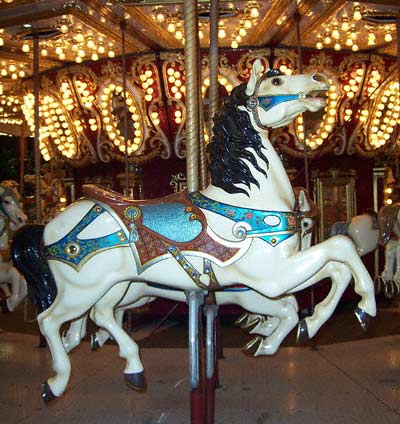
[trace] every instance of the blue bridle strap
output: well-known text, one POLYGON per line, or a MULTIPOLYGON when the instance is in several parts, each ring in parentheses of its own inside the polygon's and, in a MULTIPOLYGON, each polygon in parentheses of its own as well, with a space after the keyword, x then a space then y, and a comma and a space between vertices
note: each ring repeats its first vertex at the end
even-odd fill
POLYGON ((266 111, 268 111, 275 106, 281 103, 282 103, 295 100, 304 99, 307 97, 304 93, 299 93, 297 94, 279 95, 261 96, 257 97, 259 106, 266 111))

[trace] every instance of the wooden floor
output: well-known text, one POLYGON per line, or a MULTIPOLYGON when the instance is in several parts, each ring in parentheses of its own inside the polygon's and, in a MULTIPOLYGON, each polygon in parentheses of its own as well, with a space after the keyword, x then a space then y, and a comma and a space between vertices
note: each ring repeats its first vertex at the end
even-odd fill
MULTIPOLYGON (((379 336, 365 339, 319 345, 315 349, 309 346, 297 347, 283 347, 274 357, 248 358, 237 348, 224 348, 225 359, 220 361, 221 388, 217 390, 215 424, 318 424, 322 423, 337 424, 400 424, 400 334, 379 336)), ((142 347, 141 354, 146 370, 148 389, 144 394, 135 393, 125 386, 123 380, 124 363, 118 356, 117 345, 106 345, 101 351, 91 352, 89 342, 83 342, 71 355, 73 374, 67 391, 62 397, 46 405, 41 399, 41 383, 52 375, 50 354, 47 349, 37 348, 38 336, 4 330, 0 335, 0 417, 2 423, 69 423, 100 424, 104 423, 163 424, 189 424, 188 349, 179 347, 142 347)), ((400 311, 396 305, 390 316, 400 320, 400 311)), ((346 322, 341 320, 342 331, 346 332, 346 322)))

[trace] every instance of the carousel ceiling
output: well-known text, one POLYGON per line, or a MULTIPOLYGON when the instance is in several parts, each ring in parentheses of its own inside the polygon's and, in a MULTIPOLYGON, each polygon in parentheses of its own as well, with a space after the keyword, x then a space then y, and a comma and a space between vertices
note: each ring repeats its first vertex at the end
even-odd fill
MULTIPOLYGON (((64 69, 63 74, 58 74, 56 84, 60 83, 61 96, 58 101, 60 105, 65 103, 65 118, 57 112, 60 126, 66 125, 68 112, 75 109, 72 102, 68 107, 69 96, 82 98, 82 93, 90 92, 78 103, 89 110, 97 92, 98 110, 105 108, 110 90, 117 98, 122 87, 114 84, 112 70, 102 68, 101 73, 109 75, 109 80, 93 81, 88 70, 84 77, 77 77, 77 86, 67 87, 68 69, 83 63, 95 67, 97 62, 102 64, 122 54, 122 33, 125 33, 125 54, 137 58, 160 51, 163 55, 182 50, 184 42, 183 17, 183 0, 0 0, 0 124, 13 126, 22 124, 21 104, 28 122, 33 99, 28 95, 21 99, 32 76, 33 62, 33 38, 39 39, 39 64, 41 74, 48 73, 55 69, 64 69), (103 90, 99 95, 96 90, 103 90)), ((219 1, 218 44, 228 52, 243 49, 269 49, 296 48, 299 43, 303 49, 309 48, 326 51, 372 55, 386 55, 394 61, 397 55, 396 21, 400 14, 400 0, 367 1, 319 0, 277 0, 249 1, 219 1)), ((157 96, 157 67, 151 68, 160 59, 155 58, 152 65, 137 64, 137 86, 144 90, 142 102, 152 102, 157 96), (147 83, 154 80, 154 88, 147 83)), ((210 1, 198 0, 200 46, 206 50, 209 46, 210 1)), ((175 90, 170 93, 174 101, 183 101, 184 92, 178 84, 183 78, 175 77, 184 67, 169 59, 163 63, 173 63, 170 75, 165 72, 164 79, 177 81, 175 90)), ((135 146, 135 140, 145 136, 148 123, 138 118, 134 123, 136 134, 132 134, 131 150, 140 152, 139 141, 135 146)), ((45 82, 43 113, 57 101, 50 96, 49 82, 45 82)), ((135 101, 134 89, 130 103, 132 117, 138 116, 133 106, 141 109, 140 101, 135 101)), ((95 132, 100 121, 94 114, 88 117, 89 126, 95 132)), ((173 112, 181 112, 173 118, 177 123, 184 118, 184 105, 173 112)), ((148 121, 160 121, 152 105, 148 121)), ((78 119, 72 119, 72 122, 79 131, 78 119)), ((169 88, 168 81, 166 85, 167 97, 169 88)), ((70 155, 77 153, 71 148, 70 155)), ((118 142, 119 135, 112 138, 118 142)), ((54 105, 54 110, 63 109, 54 105)))

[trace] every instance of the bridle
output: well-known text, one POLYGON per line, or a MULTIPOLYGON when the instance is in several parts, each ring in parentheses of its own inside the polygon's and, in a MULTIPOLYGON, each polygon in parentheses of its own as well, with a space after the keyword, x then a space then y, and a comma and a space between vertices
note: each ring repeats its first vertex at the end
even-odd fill
POLYGON ((268 131, 269 127, 263 124, 259 118, 258 107, 259 106, 267 112, 278 104, 290 101, 297 100, 303 101, 310 96, 303 92, 295 94, 279 94, 263 96, 259 96, 257 95, 259 88, 261 84, 265 79, 284 75, 277 69, 273 69, 269 70, 257 81, 253 95, 249 97, 246 103, 247 109, 251 111, 254 119, 258 127, 259 127, 268 131))

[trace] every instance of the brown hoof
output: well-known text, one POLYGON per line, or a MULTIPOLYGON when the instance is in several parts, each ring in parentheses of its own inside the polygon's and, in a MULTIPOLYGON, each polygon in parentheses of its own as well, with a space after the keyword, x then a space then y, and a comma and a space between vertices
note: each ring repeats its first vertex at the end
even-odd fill
POLYGON ((296 339, 297 343, 303 343, 309 340, 310 338, 309 336, 307 323, 305 319, 304 319, 299 322, 297 330, 297 335, 296 339))
POLYGON ((52 392, 52 391, 48 383, 46 382, 45 381, 42 385, 42 399, 46 402, 48 402, 58 397, 52 392))
POLYGON ((130 388, 138 392, 145 392, 147 388, 146 380, 145 379, 144 372, 142 371, 143 372, 133 373, 129 373, 131 374, 125 373, 124 376, 124 380, 126 385, 130 388))
POLYGON ((257 336, 247 343, 243 349, 242 350, 245 354, 250 356, 254 356, 263 340, 262 336, 257 336))
POLYGON ((361 326, 364 331, 367 331, 369 324, 372 319, 372 318, 370 315, 360 308, 356 308, 355 313, 356 316, 361 326))
POLYGON ((95 351, 101 348, 100 343, 99 345, 99 340, 96 334, 92 334, 91 337, 91 347, 92 351, 95 351))

